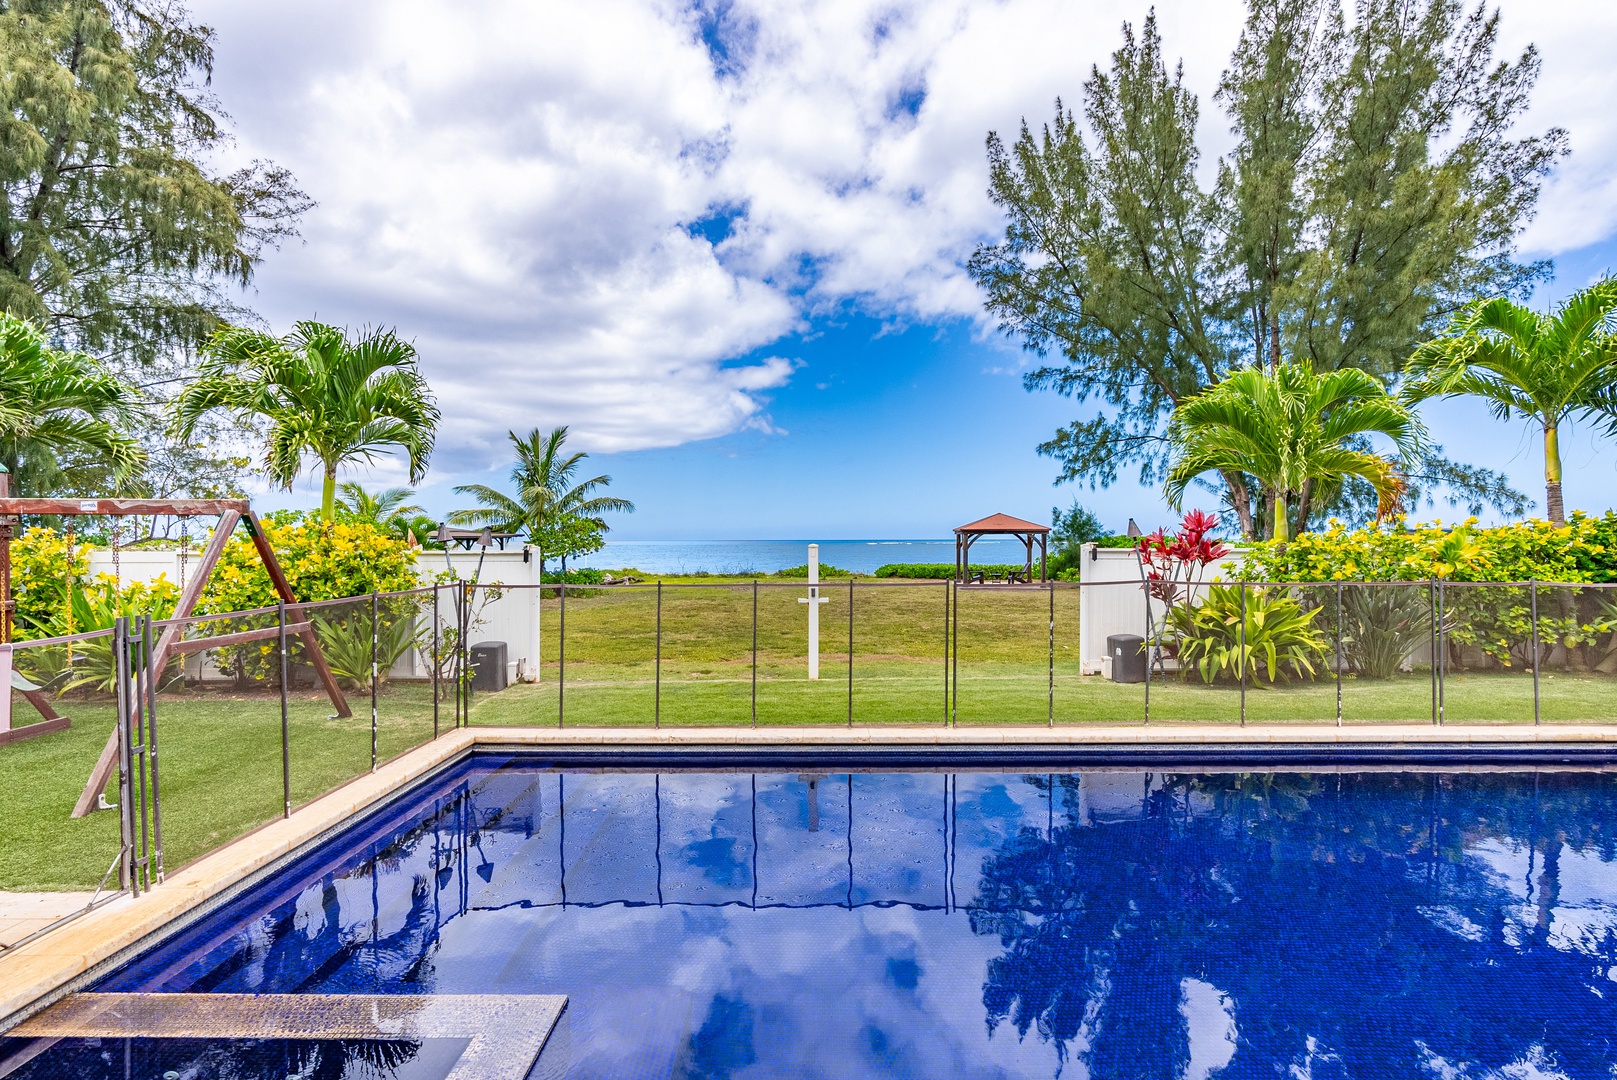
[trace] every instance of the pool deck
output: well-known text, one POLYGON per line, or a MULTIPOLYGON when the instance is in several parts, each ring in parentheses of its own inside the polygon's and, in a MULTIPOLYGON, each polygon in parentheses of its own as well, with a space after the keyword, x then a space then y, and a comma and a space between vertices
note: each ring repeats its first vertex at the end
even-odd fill
MULTIPOLYGON (((1366 751, 1470 759, 1481 753, 1553 766, 1558 754, 1617 762, 1617 725, 1501 725, 1247 725, 1158 724, 1149 726, 944 727, 586 728, 554 729, 482 727, 456 730, 410 752, 172 873, 152 891, 137 898, 120 897, 20 946, 0 952, 0 1030, 6 1030, 55 1001, 99 979, 147 945, 154 934, 184 926, 276 870, 287 859, 344 827, 350 820, 410 784, 480 747, 587 751, 630 759, 638 752, 707 748, 732 752, 848 749, 968 751, 979 758, 997 748, 1077 752, 1198 752, 1235 760, 1281 752, 1321 759, 1327 768, 1356 768, 1351 757, 1366 751), (1333 748, 1350 759, 1332 766, 1333 748)), ((0 940, 16 941, 45 920, 82 906, 83 894, 0 894, 0 940)))

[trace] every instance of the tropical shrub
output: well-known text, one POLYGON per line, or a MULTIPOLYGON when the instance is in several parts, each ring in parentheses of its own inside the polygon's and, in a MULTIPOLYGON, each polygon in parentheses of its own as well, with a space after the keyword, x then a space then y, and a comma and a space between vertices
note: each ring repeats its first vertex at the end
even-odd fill
POLYGON ((1311 678, 1327 651, 1325 635, 1315 623, 1318 609, 1306 610, 1298 599, 1282 589, 1212 584, 1206 587, 1205 595, 1197 604, 1181 604, 1171 609, 1167 621, 1177 636, 1178 657, 1187 678, 1194 672, 1205 682, 1266 678, 1270 684, 1283 677, 1311 678))
POLYGON ((89 545, 79 544, 70 545, 65 535, 52 529, 37 526, 26 529, 12 544, 12 585, 15 604, 14 618, 18 640, 59 635, 44 631, 42 627, 63 625, 67 611, 69 579, 77 586, 84 583, 88 575, 89 545))
MULTIPOLYGON (((373 661, 371 612, 368 604, 341 605, 336 611, 316 611, 312 621, 326 661, 335 675, 351 689, 369 688, 373 661)), ((419 604, 416 597, 389 597, 378 602, 376 623, 375 659, 378 684, 385 684, 395 663, 417 644, 419 604)))
POLYGON ((1343 589, 1341 607, 1341 637, 1344 655, 1349 667, 1355 674, 1371 679, 1388 679, 1395 676, 1417 647, 1431 640, 1432 618, 1428 589, 1416 585, 1394 586, 1349 586, 1343 589))
MULTIPOLYGON (((158 620, 172 616, 179 597, 179 588, 162 576, 149 583, 135 581, 121 586, 109 575, 99 575, 94 582, 76 582, 72 590, 63 589, 63 605, 44 619, 31 618, 26 627, 32 639, 60 637, 111 629, 119 617, 147 614, 158 620)), ((85 641, 21 649, 13 654, 17 668, 27 679, 61 693, 84 686, 107 693, 114 689, 115 655, 111 636, 85 641)), ((177 668, 180 658, 172 657, 168 668, 177 668)))
MULTIPOLYGON (((1617 582, 1617 513, 1608 512, 1599 518, 1576 512, 1563 528, 1538 520, 1487 528, 1478 527, 1472 519, 1453 529, 1395 521, 1386 526, 1349 529, 1334 521, 1324 531, 1300 535, 1286 544, 1255 543, 1233 578, 1246 581, 1440 581, 1459 584, 1442 590, 1443 631, 1456 665, 1464 658, 1458 647, 1471 646, 1505 668, 1532 662, 1532 589, 1515 583, 1531 581, 1569 585, 1617 582)), ((1617 624, 1595 590, 1551 588, 1539 585, 1538 620, 1541 659, 1556 644, 1572 649, 1605 644, 1617 624)), ((1355 650, 1394 647, 1388 639, 1403 636, 1400 628, 1409 622, 1400 609, 1424 605, 1425 632, 1412 632, 1410 648, 1428 636, 1434 597, 1404 598, 1395 612, 1390 600, 1357 599, 1360 590, 1351 590, 1364 620, 1348 626, 1353 614, 1344 600, 1344 647, 1355 667, 1389 673, 1408 658, 1407 652, 1397 663, 1364 655, 1354 660, 1355 650)))
POLYGON ((1163 628, 1171 630, 1174 610, 1188 601, 1207 573, 1207 567, 1228 555, 1229 549, 1211 534, 1218 524, 1217 518, 1197 510, 1186 512, 1178 534, 1167 534, 1163 528, 1141 538, 1135 544, 1149 596, 1164 604, 1163 628))
MULTIPOLYGON (((406 542, 369 523, 348 521, 323 523, 316 516, 282 512, 271 516, 262 526, 298 602, 314 602, 415 589, 421 586, 413 551, 406 542)), ((216 614, 273 607, 279 599, 252 541, 243 529, 228 542, 199 605, 200 613, 216 614)), ((276 650, 272 643, 256 642, 216 650, 215 659, 222 670, 234 673, 240 682, 278 674, 276 650)), ((261 618, 217 620, 197 626, 200 633, 221 635, 265 625, 261 618)), ((369 682, 368 612, 366 608, 365 683, 369 682)), ((301 655, 302 645, 300 639, 291 644, 293 656, 301 655)))

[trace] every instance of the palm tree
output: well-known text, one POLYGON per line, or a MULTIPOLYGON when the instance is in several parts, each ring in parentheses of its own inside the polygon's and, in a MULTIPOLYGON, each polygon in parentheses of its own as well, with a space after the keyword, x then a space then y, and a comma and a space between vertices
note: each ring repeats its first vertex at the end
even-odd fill
POLYGON ((360 483, 349 481, 339 484, 336 503, 346 518, 372 525, 384 531, 391 530, 401 521, 425 513, 424 507, 406 502, 416 493, 413 489, 402 487, 389 488, 374 493, 367 491, 360 483))
POLYGON ((507 433, 518 456, 510 474, 517 493, 513 496, 481 484, 457 486, 455 492, 474 496, 482 506, 453 513, 449 519, 456 524, 490 526, 501 531, 524 533, 540 548, 541 572, 546 555, 569 556, 599 550, 602 534, 610 529, 601 516, 609 512, 634 512, 634 505, 625 499, 594 494, 612 483, 607 474, 576 482, 575 475, 588 454, 580 452, 563 456, 568 427, 561 426, 546 434, 536 428, 521 438, 513 431, 507 433))
POLYGON ((26 320, 0 313, 0 454, 14 472, 20 456, 30 451, 86 450, 103 458, 117 481, 125 478, 141 466, 146 456, 137 441, 118 427, 131 409, 134 390, 88 356, 50 348, 39 330, 26 320))
POLYGON ((304 455, 312 455, 323 469, 322 520, 334 519, 337 469, 353 461, 373 461, 388 445, 402 448, 408 456, 410 482, 417 483, 425 476, 440 412, 419 367, 415 348, 391 331, 366 331, 352 341, 343 329, 308 321, 296 323, 293 332, 282 339, 244 328, 223 329, 209 342, 199 379, 176 396, 174 426, 179 436, 188 438, 203 414, 218 407, 235 415, 264 417, 271 424, 264 463, 270 479, 289 489, 303 469, 304 455))
POLYGON ((1406 486, 1394 461, 1363 448, 1367 436, 1379 434, 1391 440, 1402 457, 1419 451, 1425 432, 1408 405, 1390 393, 1374 376, 1350 367, 1318 375, 1307 362, 1281 364, 1269 373, 1260 368, 1242 368, 1207 390, 1178 404, 1169 429, 1173 458, 1165 490, 1170 504, 1179 509, 1187 486, 1196 477, 1213 470, 1246 472, 1256 477, 1273 501, 1273 538, 1284 541, 1290 534, 1291 506, 1297 505, 1297 530, 1305 528, 1312 500, 1329 498, 1348 477, 1358 477, 1375 489, 1383 514, 1395 505, 1406 486))
POLYGON ((1543 431, 1547 513, 1554 526, 1565 524, 1558 428, 1573 415, 1601 411, 1607 402, 1617 401, 1617 335, 1613 334, 1617 302, 1617 279, 1609 277, 1571 295, 1550 314, 1540 314, 1502 297, 1476 302, 1455 315, 1445 335, 1418 348, 1406 366, 1405 397, 1412 402, 1436 396, 1474 395, 1486 399, 1497 419, 1510 419, 1513 415, 1539 423, 1543 431))

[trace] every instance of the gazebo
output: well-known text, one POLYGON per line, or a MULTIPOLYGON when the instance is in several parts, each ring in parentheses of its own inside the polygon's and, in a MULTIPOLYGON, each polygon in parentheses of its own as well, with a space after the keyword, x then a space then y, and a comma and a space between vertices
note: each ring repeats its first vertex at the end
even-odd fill
POLYGON ((956 552, 956 582, 970 584, 972 579, 969 563, 970 549, 977 540, 987 535, 1008 535, 1017 537, 1023 542, 1026 553, 1023 575, 1023 583, 1031 583, 1033 546, 1036 541, 1039 548, 1039 583, 1047 580, 1046 568, 1048 536, 1052 528, 1000 513, 954 528, 956 552))

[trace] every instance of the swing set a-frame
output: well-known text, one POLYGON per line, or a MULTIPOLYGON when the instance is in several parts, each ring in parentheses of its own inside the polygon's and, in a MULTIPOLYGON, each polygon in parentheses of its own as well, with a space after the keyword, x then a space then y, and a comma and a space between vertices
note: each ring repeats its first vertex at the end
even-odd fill
MULTIPOLYGON (((152 650, 151 668, 154 673, 162 671, 170 657, 279 636, 279 626, 188 640, 183 638, 185 621, 193 612, 226 545, 237 527, 244 524, 277 594, 285 604, 286 633, 303 639, 307 657, 339 717, 351 717, 351 709, 323 654, 313 626, 300 607, 257 516, 246 499, 70 499, 9 497, 8 478, 0 471, 0 645, 12 642, 14 605, 11 587, 11 543, 17 515, 135 517, 218 517, 218 523, 192 577, 186 581, 173 614, 152 650)), ((110 736, 72 812, 74 819, 96 811, 119 758, 116 729, 110 736)), ((10 695, 8 687, 0 687, 0 724, 9 731, 10 695)), ((44 698, 28 695, 37 709, 44 698)), ((41 710, 48 723, 55 714, 41 710)))

